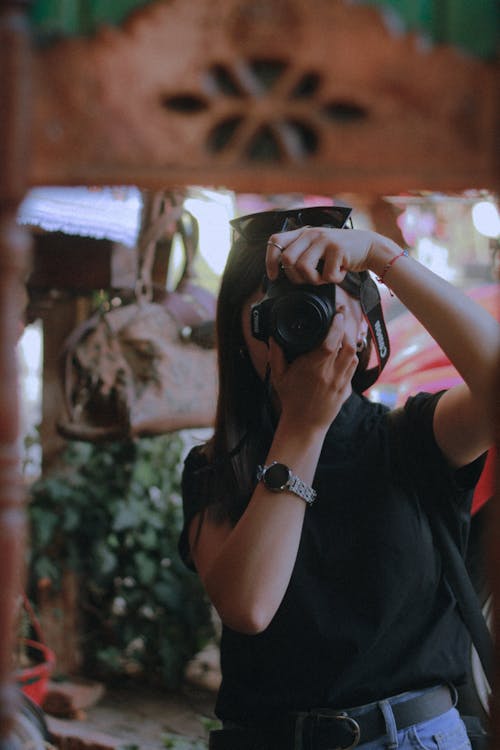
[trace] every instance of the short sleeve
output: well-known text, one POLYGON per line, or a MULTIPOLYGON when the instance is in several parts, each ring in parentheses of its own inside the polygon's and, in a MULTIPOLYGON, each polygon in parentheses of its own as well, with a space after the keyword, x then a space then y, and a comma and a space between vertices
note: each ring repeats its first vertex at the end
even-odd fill
POLYGON ((184 519, 178 545, 180 557, 188 568, 195 570, 194 564, 191 556, 189 542, 189 528, 192 521, 195 516, 205 510, 210 500, 207 490, 208 461, 201 448, 197 446, 191 449, 184 462, 181 487, 184 519))
POLYGON ((420 393, 408 399, 403 407, 392 412, 389 417, 392 433, 393 455, 393 470, 400 482, 408 488, 415 489, 420 499, 429 508, 439 506, 457 520, 456 530, 457 538, 463 540, 463 533, 460 528, 469 516, 473 493, 484 466, 485 456, 480 457, 466 466, 456 469, 451 466, 441 451, 434 436, 433 419, 436 406, 444 391, 437 393, 420 393))
POLYGON ((421 393, 408 399, 403 409, 406 426, 405 435, 401 439, 406 445, 406 455, 411 465, 407 467, 409 471, 416 470, 418 476, 426 482, 432 481, 443 491, 452 491, 459 497, 464 493, 469 494, 475 487, 483 470, 486 454, 457 470, 450 465, 441 451, 434 436, 433 422, 434 412, 439 400, 446 391, 439 391, 439 393, 421 393))

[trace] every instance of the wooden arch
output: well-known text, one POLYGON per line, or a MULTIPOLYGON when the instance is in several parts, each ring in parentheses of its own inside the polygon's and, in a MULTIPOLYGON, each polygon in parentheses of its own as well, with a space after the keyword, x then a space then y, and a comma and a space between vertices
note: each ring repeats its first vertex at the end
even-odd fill
POLYGON ((35 108, 33 157, 28 179, 39 184, 113 184, 118 180, 162 187, 166 184, 209 184, 243 191, 280 192, 292 190, 384 192, 421 187, 440 190, 489 185, 494 179, 494 129, 495 87, 492 67, 450 48, 431 48, 415 35, 405 36, 390 30, 377 9, 334 0, 227 0, 154 2, 135 14, 122 29, 104 29, 92 39, 67 40, 37 54, 34 75, 35 108))
POLYGON ((120 29, 103 28, 95 37, 62 40, 40 50, 33 44, 27 20, 27 0, 0 0, 0 750, 10 731, 15 704, 11 683, 11 656, 14 633, 13 602, 21 584, 25 538, 23 509, 24 493, 19 469, 16 346, 29 253, 28 237, 16 224, 16 210, 26 190, 33 185, 89 185, 136 184, 151 189, 201 184, 251 192, 357 192, 382 194, 410 189, 457 190, 472 188, 498 189, 498 166, 495 153, 496 107, 496 65, 472 58, 453 48, 433 47, 415 35, 404 35, 386 23, 377 9, 341 0, 163 0, 144 6, 120 29))

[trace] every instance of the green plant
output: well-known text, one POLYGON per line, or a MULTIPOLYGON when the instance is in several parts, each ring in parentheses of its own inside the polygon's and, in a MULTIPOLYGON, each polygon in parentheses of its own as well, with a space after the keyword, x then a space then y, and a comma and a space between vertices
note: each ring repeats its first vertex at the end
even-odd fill
POLYGON ((162 746, 168 750, 207 750, 208 745, 206 741, 199 739, 191 739, 168 734, 164 734, 162 737, 162 746))
POLYGON ((33 583, 48 578, 54 586, 59 585, 64 570, 75 570, 80 580, 86 671, 102 677, 132 675, 155 681, 172 689, 180 683, 186 662, 205 644, 212 634, 209 606, 197 577, 185 568, 177 554, 177 543, 182 523, 180 492, 180 462, 184 446, 180 436, 176 434, 127 442, 104 444, 70 443, 64 455, 64 468, 33 483, 28 513, 31 523, 30 572, 33 583))
POLYGON ((208 746, 208 739, 210 731, 216 729, 222 728, 219 720, 202 716, 199 716, 199 720, 202 726, 204 737, 200 737, 192 738, 171 733, 163 733, 161 736, 162 746, 168 750, 207 750, 208 746))

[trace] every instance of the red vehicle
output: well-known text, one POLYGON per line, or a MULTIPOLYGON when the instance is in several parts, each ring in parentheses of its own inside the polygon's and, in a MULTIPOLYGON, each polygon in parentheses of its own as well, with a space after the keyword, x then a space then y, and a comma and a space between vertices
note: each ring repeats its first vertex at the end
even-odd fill
MULTIPOLYGON (((387 324, 391 345, 391 356, 379 379, 367 395, 394 407, 402 405, 411 394, 421 391, 434 392, 450 387, 461 381, 456 370, 420 323, 407 311, 395 312, 392 303, 386 302, 387 324)), ((486 527, 488 509, 487 505, 493 494, 494 480, 495 450, 491 448, 473 498, 472 513, 473 514, 467 564, 480 598, 487 621, 491 625, 491 601, 485 569, 483 534, 486 527)), ((466 705, 471 713, 487 714, 490 688, 476 653, 472 647, 470 658, 470 683, 461 695, 461 706, 466 705)), ((491 283, 469 289, 466 293, 485 308, 500 321, 500 298, 498 284, 491 283)))

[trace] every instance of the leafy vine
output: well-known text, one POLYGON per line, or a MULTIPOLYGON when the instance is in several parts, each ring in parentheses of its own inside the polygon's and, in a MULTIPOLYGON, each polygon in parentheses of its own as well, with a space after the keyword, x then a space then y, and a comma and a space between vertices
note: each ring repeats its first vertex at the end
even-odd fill
POLYGON ((75 571, 79 578, 81 608, 83 620, 82 645, 86 672, 102 679, 130 675, 171 688, 179 685, 187 661, 205 645, 212 635, 210 608, 197 577, 185 568, 177 553, 177 543, 182 523, 180 492, 180 466, 184 445, 180 434, 102 445, 72 442, 65 451, 63 468, 32 484, 28 511, 31 528, 30 555, 30 582, 33 588, 45 578, 58 587, 65 569, 75 571))

